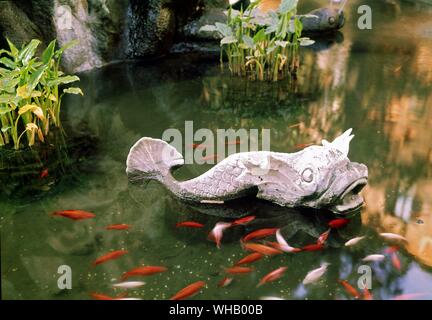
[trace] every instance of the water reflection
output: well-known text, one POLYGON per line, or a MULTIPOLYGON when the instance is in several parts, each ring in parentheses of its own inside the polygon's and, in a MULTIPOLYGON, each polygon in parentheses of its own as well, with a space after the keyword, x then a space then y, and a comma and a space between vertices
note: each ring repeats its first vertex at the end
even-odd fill
MULTIPOLYGON (((376 299, 388 299, 404 293, 430 292, 432 257, 432 154, 431 150, 432 100, 432 36, 426 32, 432 14, 422 8, 422 13, 408 5, 379 4, 369 1, 372 6, 377 6, 374 30, 360 33, 353 24, 344 27, 344 39, 320 50, 304 50, 297 80, 277 83, 247 82, 221 74, 217 62, 193 57, 172 57, 159 62, 114 65, 82 77, 87 99, 67 98, 65 124, 71 136, 82 134, 82 128, 89 128, 97 139, 91 142, 92 160, 84 156, 83 167, 92 169, 76 172, 73 182, 65 177, 58 182, 55 195, 48 193, 38 201, 2 199, 0 205, 2 288, 6 298, 64 298, 87 299, 90 290, 116 294, 111 286, 125 270, 144 264, 168 265, 170 272, 146 279, 143 289, 131 291, 131 295, 149 299, 166 298, 186 284, 203 279, 211 285, 197 299, 241 299, 275 296, 291 299, 349 299, 336 280, 345 278, 354 286, 358 278, 357 270, 366 254, 382 253, 392 244, 379 237, 378 232, 393 232, 405 236, 408 240, 398 253, 402 267, 400 272, 393 267, 389 254, 384 262, 370 264, 373 270, 373 294, 376 299), (232 286, 220 290, 213 285, 223 276, 221 267, 230 265, 245 255, 237 240, 245 233, 260 227, 281 226, 290 244, 301 246, 311 242, 326 229, 326 223, 330 217, 323 213, 299 212, 249 200, 233 208, 197 207, 187 206, 173 198, 159 185, 151 183, 145 187, 129 185, 125 173, 125 159, 130 146, 141 136, 160 137, 166 128, 184 129, 184 121, 193 119, 195 128, 271 128, 271 147, 273 151, 293 152, 305 145, 332 138, 352 126, 356 135, 351 145, 350 159, 367 164, 370 180, 363 192, 367 205, 348 227, 332 234, 327 251, 278 256, 258 262, 255 273, 236 279, 232 286), (217 250, 205 235, 216 221, 248 212, 260 218, 247 228, 238 228, 227 233, 222 250, 217 250), (76 222, 49 217, 49 212, 77 207, 97 213, 97 220, 76 222), (73 291, 67 292, 56 289, 57 266, 64 263, 72 266, 76 277, 73 291), (281 265, 288 265, 291 275, 270 286, 256 287, 259 277, 281 265), (315 286, 302 286, 301 281, 307 273, 325 261, 332 264, 324 280, 315 286), (92 269, 91 262, 101 254, 123 248, 131 254, 92 269), (174 228, 177 221, 196 220, 206 223, 206 230, 181 230, 174 228), (134 226, 128 232, 105 232, 104 225, 128 222, 134 226), (352 248, 344 248, 345 240, 364 234, 368 240, 352 248), (408 32, 394 32, 405 29, 406 24, 412 27, 408 32), (397 10, 384 10, 388 6, 397 10)), ((207 170, 207 166, 190 165, 179 170, 178 177, 187 179, 207 170)), ((350 17, 355 17, 355 1, 346 6, 350 17)), ((430 294, 422 297, 432 299, 430 294)))

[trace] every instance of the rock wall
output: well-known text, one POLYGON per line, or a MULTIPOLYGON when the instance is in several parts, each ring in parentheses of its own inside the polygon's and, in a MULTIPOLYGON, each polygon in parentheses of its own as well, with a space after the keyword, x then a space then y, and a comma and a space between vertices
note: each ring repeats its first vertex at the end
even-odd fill
POLYGON ((63 62, 64 67, 70 72, 80 72, 102 66, 114 60, 130 58, 142 58, 159 56, 169 52, 173 43, 184 37, 184 27, 194 19, 199 19, 206 7, 225 7, 227 0, 51 0, 18 0, 14 1, 0 1, 0 32, 3 36, 0 40, 0 47, 5 46, 4 37, 8 37, 19 46, 35 38, 40 39, 44 45, 48 44, 52 39, 56 38, 60 46, 74 39, 79 39, 79 44, 65 52, 63 62))

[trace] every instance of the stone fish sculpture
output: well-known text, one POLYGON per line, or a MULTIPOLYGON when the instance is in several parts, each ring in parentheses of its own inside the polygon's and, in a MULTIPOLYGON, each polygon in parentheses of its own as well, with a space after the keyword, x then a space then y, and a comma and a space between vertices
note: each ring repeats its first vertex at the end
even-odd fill
POLYGON ((171 170, 184 164, 184 160, 181 154, 173 147, 162 140, 145 137, 136 142, 128 154, 126 171, 131 181, 155 180, 160 182, 176 196, 186 201, 196 202, 217 201, 225 201, 239 198, 255 193, 257 198, 267 200, 282 206, 294 208, 294 207, 325 208, 337 214, 344 214, 360 208, 364 202, 360 192, 367 183, 368 175, 368 168, 363 164, 352 162, 348 159, 349 144, 353 137, 351 128, 331 142, 323 140, 321 146, 310 146, 296 153, 282 153, 266 151, 243 152, 232 154, 198 177, 185 181, 176 181, 171 174, 171 170))

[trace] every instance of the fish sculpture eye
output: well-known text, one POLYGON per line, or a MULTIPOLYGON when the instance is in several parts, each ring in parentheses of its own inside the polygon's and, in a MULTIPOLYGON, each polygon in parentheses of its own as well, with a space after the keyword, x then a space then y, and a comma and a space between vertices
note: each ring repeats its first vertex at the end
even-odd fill
POLYGON ((308 168, 304 169, 301 175, 303 181, 309 183, 313 181, 313 172, 311 168, 308 168))
POLYGON ((329 17, 328 21, 330 25, 334 24, 335 22, 335 18, 333 17, 329 17))

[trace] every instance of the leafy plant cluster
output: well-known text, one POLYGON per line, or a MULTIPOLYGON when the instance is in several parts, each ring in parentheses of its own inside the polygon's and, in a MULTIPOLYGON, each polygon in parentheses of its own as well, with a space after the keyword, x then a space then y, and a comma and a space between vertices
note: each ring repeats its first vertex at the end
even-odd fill
POLYGON ((65 50, 76 43, 72 42, 57 50, 55 39, 49 44, 40 57, 36 55, 40 41, 35 39, 18 49, 12 42, 7 39, 9 50, 0 49, 0 120, 1 124, 0 139, 0 147, 10 145, 16 150, 26 146, 33 146, 37 141, 45 142, 51 128, 60 128, 60 115, 62 96, 67 93, 84 95, 79 87, 61 88, 62 86, 80 80, 76 75, 67 75, 59 70, 62 55, 65 50))
POLYGON ((231 8, 227 11, 227 23, 217 23, 213 25, 207 25, 201 28, 202 31, 215 32, 219 33, 222 38, 221 43, 221 63, 226 55, 231 73, 241 76, 248 76, 254 79, 276 81, 289 74, 295 73, 298 67, 299 61, 298 51, 300 46, 312 45, 314 41, 306 37, 302 37, 303 26, 301 20, 302 16, 296 15, 298 0, 282 0, 280 6, 277 11, 270 11, 263 14, 258 8, 260 1, 253 2, 247 9, 238 11, 231 8))

